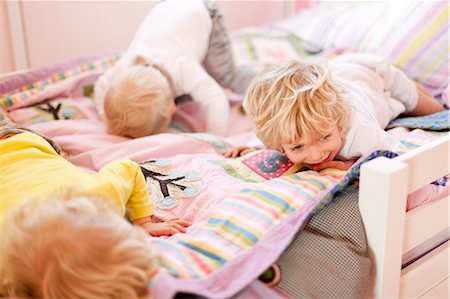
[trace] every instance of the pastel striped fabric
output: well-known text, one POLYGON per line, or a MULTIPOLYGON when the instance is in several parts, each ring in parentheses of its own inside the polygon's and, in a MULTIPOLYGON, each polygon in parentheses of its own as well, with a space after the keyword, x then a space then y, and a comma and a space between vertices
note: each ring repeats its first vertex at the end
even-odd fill
POLYGON ((76 76, 83 74, 100 71, 105 71, 116 63, 120 57, 118 54, 114 54, 101 59, 96 60, 90 63, 84 64, 77 67, 36 82, 26 85, 11 92, 1 95, 0 100, 0 106, 4 108, 11 108, 20 103, 21 104, 26 103, 28 99, 57 83, 76 76))
POLYGON ((182 279, 203 278, 236 257, 245 250, 253 247, 258 242, 276 225, 296 211, 301 211, 305 216, 309 214, 314 206, 320 201, 321 197, 317 195, 337 184, 344 175, 344 171, 328 169, 319 173, 312 171, 306 171, 274 179, 260 183, 250 183, 237 194, 226 199, 216 208, 204 225, 186 235, 176 235, 176 241, 159 239, 155 241, 161 249, 161 262, 162 268, 173 276, 182 279))
POLYGON ((437 132, 425 131, 418 129, 417 129, 406 135, 401 137, 401 143, 409 150, 413 150, 421 146, 448 134, 448 131, 444 132, 437 132))
POLYGON ((287 31, 297 34, 304 42, 309 43, 317 49, 327 50, 349 48, 362 52, 373 53, 382 56, 402 70, 411 78, 425 85, 436 96, 440 96, 449 82, 449 2, 440 0, 441 1, 397 1, 351 2, 341 2, 331 3, 326 1, 301 12, 293 18, 277 23, 276 26, 287 31))
POLYGON ((386 56, 391 62, 404 71, 410 77, 432 88, 436 88, 442 91, 448 85, 449 73, 449 29, 450 21, 449 14, 450 4, 446 1, 422 1, 415 3, 406 9, 396 25, 387 35, 385 39, 381 44, 376 53, 386 56))
MULTIPOLYGON (((172 277, 194 283, 194 279, 201 279, 226 266, 228 262, 234 261, 245 252, 255 247, 258 243, 265 242, 265 237, 271 234, 271 230, 278 226, 283 225, 283 221, 291 217, 295 212, 303 215, 303 221, 307 220, 310 216, 332 202, 335 194, 344 188, 359 176, 361 164, 380 156, 392 158, 398 155, 389 151, 376 151, 355 165, 347 172, 331 169, 327 169, 320 172, 304 171, 257 183, 249 183, 237 194, 223 200, 213 211, 207 221, 187 234, 178 234, 168 239, 153 239, 154 244, 159 248, 162 269, 172 277)), ((421 130, 415 130, 401 136, 400 140, 411 150, 443 136, 446 132, 429 132, 421 130)), ((251 254, 258 254, 263 258, 265 253, 256 251, 251 254)))

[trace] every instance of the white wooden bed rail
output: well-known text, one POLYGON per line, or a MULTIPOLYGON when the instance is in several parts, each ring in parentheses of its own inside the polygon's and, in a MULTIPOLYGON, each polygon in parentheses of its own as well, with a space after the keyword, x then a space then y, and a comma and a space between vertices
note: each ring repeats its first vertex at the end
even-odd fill
POLYGON ((417 297, 436 286, 440 288, 439 292, 445 292, 444 287, 448 288, 448 265, 449 251, 448 242, 405 269, 401 271, 403 254, 429 238, 445 230, 449 230, 450 201, 449 197, 429 203, 406 213, 406 199, 408 194, 433 181, 450 173, 449 157, 450 153, 450 136, 446 136, 405 154, 393 159, 381 157, 368 162, 361 169, 359 203, 369 245, 369 256, 372 262, 371 284, 365 297, 377 298, 417 297), (415 282, 422 281, 421 286, 415 282))

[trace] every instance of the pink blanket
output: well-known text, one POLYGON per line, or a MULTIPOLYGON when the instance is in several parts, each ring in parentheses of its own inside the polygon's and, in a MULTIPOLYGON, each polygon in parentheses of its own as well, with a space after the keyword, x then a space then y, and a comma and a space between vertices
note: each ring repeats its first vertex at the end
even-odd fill
MULTIPOLYGON (((291 163, 285 156, 270 150, 257 151, 236 159, 225 159, 220 155, 231 145, 245 144, 251 137, 251 126, 247 118, 239 112, 238 98, 232 94, 230 124, 228 135, 222 138, 200 132, 204 129, 203 112, 191 103, 179 106, 175 117, 167 133, 132 140, 107 134, 104 126, 97 116, 94 103, 86 93, 101 71, 85 68, 89 74, 73 74, 69 79, 46 84, 44 79, 33 93, 27 94, 21 89, 9 93, 3 104, 7 103, 10 117, 15 121, 51 138, 60 144, 71 162, 89 171, 96 171, 109 161, 126 156, 141 163, 155 208, 155 214, 161 218, 182 217, 194 222, 186 234, 178 234, 168 238, 153 238, 152 243, 160 251, 161 269, 149 290, 158 298, 169 298, 179 291, 196 293, 208 297, 220 298, 232 296, 255 279, 258 275, 278 258, 301 226, 310 216, 313 211, 330 202, 334 193, 341 189, 358 176, 359 162, 348 172, 330 169, 317 172, 299 168, 291 163)), ((394 129, 393 134, 413 148, 440 136, 433 133, 417 130, 411 132, 394 129)), ((383 155, 393 156, 388 152, 378 152, 367 158, 383 155)), ((436 186, 440 190, 436 194, 448 191, 448 186, 436 186)))

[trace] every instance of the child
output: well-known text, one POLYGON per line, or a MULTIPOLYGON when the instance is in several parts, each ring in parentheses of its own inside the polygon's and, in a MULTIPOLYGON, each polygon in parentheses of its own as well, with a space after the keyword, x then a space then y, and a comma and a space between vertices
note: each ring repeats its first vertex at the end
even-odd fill
POLYGON ((124 215, 152 236, 169 235, 179 232, 185 232, 190 223, 179 218, 161 222, 152 218, 153 211, 145 180, 138 164, 126 159, 113 162, 103 167, 98 173, 89 174, 62 158, 48 141, 37 134, 17 127, 0 111, 0 150, 1 154, 0 165, 0 233, 2 237, 0 252, 0 295, 52 298, 111 298, 123 292, 123 298, 137 298, 129 293, 138 285, 142 290, 149 278, 154 268, 154 254, 137 228, 131 227, 123 217, 124 215), (74 200, 52 199, 70 189, 77 191, 74 200), (109 211, 95 203, 101 200, 117 207, 115 212, 109 211), (129 289, 123 286, 130 284, 129 289))
POLYGON ((157 256, 151 247, 144 231, 126 222, 120 214, 103 203, 86 197, 75 197, 71 198, 58 197, 41 201, 26 201, 13 208, 6 216, 0 244, 0 297, 20 298, 137 298, 146 293, 146 288, 157 268, 157 256))
MULTIPOLYGON (((376 149, 389 149, 392 144, 399 143, 384 130, 390 121, 403 113, 415 116, 429 114, 442 111, 443 107, 421 87, 417 85, 402 72, 378 57, 366 54, 345 54, 330 61, 328 67, 323 64, 294 61, 268 69, 252 81, 247 92, 243 106, 255 125, 256 135, 265 145, 285 153, 293 163, 306 165, 316 170, 333 167, 347 170, 350 164, 335 160, 346 160, 362 156, 376 149)), ((247 147, 237 147, 225 153, 225 157, 234 157, 251 150, 247 147)))
POLYGON ((205 109, 207 117, 206 132, 222 135, 226 133, 229 111, 229 103, 220 85, 230 88, 235 92, 243 94, 255 73, 249 69, 236 67, 232 55, 230 43, 219 11, 212 3, 199 0, 167 0, 156 4, 139 28, 131 44, 116 66, 100 77, 95 86, 95 96, 100 116, 105 120, 109 133, 131 137, 140 137, 161 132, 166 129, 175 110, 174 98, 188 94, 205 109))

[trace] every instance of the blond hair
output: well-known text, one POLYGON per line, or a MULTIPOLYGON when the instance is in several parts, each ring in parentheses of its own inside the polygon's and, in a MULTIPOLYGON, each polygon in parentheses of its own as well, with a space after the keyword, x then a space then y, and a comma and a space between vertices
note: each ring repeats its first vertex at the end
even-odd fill
POLYGON ((6 216, 0 244, 0 296, 27 298, 137 298, 146 292, 146 287, 155 272, 157 259, 149 244, 146 233, 140 227, 134 227, 103 201, 82 197, 63 197, 43 201, 29 200, 15 208, 6 216))
POLYGON ((297 142, 303 137, 313 140, 324 136, 336 125, 342 134, 347 130, 351 115, 351 108, 345 97, 342 89, 332 82, 330 72, 324 64, 295 61, 291 61, 281 65, 270 67, 253 79, 247 91, 243 105, 246 112, 252 119, 256 132, 257 137, 266 145, 279 151, 283 151, 282 144, 289 144, 297 142))
POLYGON ((105 114, 108 132, 112 134, 121 135, 129 137, 140 137, 155 134, 160 132, 167 128, 171 120, 172 115, 169 108, 171 101, 174 101, 171 84, 171 80, 166 71, 158 65, 152 65, 136 64, 118 71, 112 79, 111 84, 107 90, 105 95, 104 104, 105 114))

